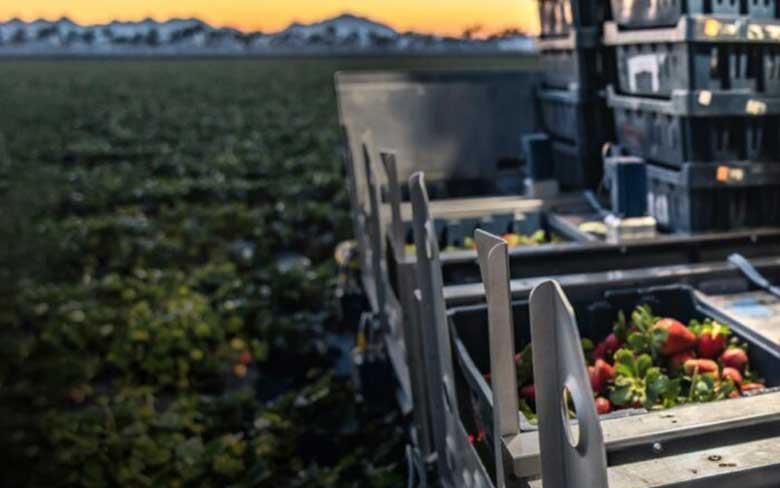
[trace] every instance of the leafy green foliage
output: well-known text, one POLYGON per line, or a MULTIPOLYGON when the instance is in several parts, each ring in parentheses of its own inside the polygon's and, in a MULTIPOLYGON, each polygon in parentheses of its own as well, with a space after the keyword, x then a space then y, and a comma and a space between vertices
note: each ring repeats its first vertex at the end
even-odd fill
MULTIPOLYGON (((349 338, 352 332, 334 318, 332 248, 351 234, 347 186, 338 149, 340 138, 332 75, 337 68, 381 68, 376 59, 355 61, 275 61, 11 62, 0 64, 0 261, 0 484, 6 486, 400 486, 402 437, 390 406, 378 415, 355 407, 349 383, 331 373, 341 352, 330 345, 349 338)), ((396 67, 450 67, 452 60, 397 60, 396 67)), ((509 61, 473 60, 472 66, 501 65, 509 61)))
MULTIPOLYGON (((448 67, 454 60, 356 60, 45 62, 14 61, 0 64, 0 261, 0 485, 13 486, 400 486, 402 436, 391 406, 378 414, 355 407, 350 384, 332 373, 340 352, 330 345, 346 339, 353 332, 335 319, 333 289, 336 269, 331 257, 335 244, 351 235, 347 186, 338 149, 340 138, 332 75, 339 68, 448 67)), ((464 61, 474 67, 507 65, 508 57, 498 61, 473 59, 464 61)))
MULTIPOLYGON (((631 322, 633 327, 626 332, 627 336, 626 341, 633 351, 649 354, 654 357, 658 356, 667 337, 667 332, 662 329, 653 327, 660 318, 654 316, 649 306, 645 305, 640 305, 631 313, 631 322)), ((625 327, 625 319, 623 317, 618 319, 617 328, 625 327)))
POLYGON ((675 405, 680 391, 680 383, 678 379, 672 380, 657 367, 653 365, 653 358, 646 353, 638 354, 629 349, 621 349, 615 355, 615 369, 616 375, 613 388, 610 393, 610 401, 617 406, 623 406, 642 407, 650 409, 660 406, 666 408, 675 405))

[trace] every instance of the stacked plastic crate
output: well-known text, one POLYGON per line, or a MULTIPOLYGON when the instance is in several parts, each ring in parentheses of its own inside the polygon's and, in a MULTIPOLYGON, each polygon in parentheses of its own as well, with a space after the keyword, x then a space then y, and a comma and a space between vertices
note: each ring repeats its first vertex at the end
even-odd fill
POLYGON ((775 0, 611 0, 613 21, 605 23, 603 41, 615 51, 617 72, 616 85, 608 90, 608 103, 613 112, 617 142, 630 154, 644 158, 648 163, 649 209, 661 226, 674 231, 704 231, 780 224, 780 58, 780 11, 775 0))
POLYGON ((539 0, 541 32, 538 42, 543 61, 544 83, 538 94, 543 128, 551 135, 555 176, 564 188, 584 188, 597 186, 602 173, 601 154, 602 144, 611 137, 611 120, 606 105, 604 90, 607 83, 612 77, 613 64, 601 42, 601 29, 604 21, 608 16, 608 4, 602 0, 539 0))

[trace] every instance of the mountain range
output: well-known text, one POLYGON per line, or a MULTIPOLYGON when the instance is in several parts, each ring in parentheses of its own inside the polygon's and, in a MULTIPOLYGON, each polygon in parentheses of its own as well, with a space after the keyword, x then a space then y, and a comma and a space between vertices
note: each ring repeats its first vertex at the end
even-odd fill
POLYGON ((65 17, 55 21, 39 20, 28 22, 16 19, 0 23, 0 56, 121 56, 282 55, 416 53, 427 54, 446 53, 535 52, 534 38, 518 33, 510 33, 485 39, 467 39, 412 32, 400 33, 387 25, 348 13, 340 16, 307 25, 296 23, 277 33, 246 32, 231 28, 216 28, 198 19, 176 19, 160 22, 150 19, 134 22, 115 21, 106 24, 82 26, 65 17))

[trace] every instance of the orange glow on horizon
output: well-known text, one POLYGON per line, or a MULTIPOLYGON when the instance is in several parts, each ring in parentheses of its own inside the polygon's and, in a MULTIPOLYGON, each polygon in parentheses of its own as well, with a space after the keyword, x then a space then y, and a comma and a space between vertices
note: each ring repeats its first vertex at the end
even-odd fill
POLYGON ((51 20, 64 16, 82 24, 97 24, 117 20, 138 20, 148 17, 161 21, 176 17, 184 18, 197 17, 215 26, 227 26, 249 31, 275 32, 284 29, 292 22, 311 23, 347 12, 387 24, 401 32, 413 30, 444 35, 460 35, 468 26, 481 25, 484 33, 493 33, 509 28, 520 28, 531 33, 539 31, 535 0, 489 0, 485 2, 470 0, 428 1, 400 0, 291 0, 287 2, 271 0, 234 0, 217 5, 211 0, 181 0, 174 3, 155 0, 29 0, 25 2, 3 2, 0 6, 0 19, 7 20, 16 16, 27 21, 43 18, 51 20))

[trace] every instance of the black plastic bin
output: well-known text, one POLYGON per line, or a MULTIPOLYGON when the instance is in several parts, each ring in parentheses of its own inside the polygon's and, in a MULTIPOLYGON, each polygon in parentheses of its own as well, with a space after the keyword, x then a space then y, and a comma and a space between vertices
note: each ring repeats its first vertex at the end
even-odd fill
POLYGON ((604 43, 615 48, 618 86, 621 93, 650 96, 669 97, 674 90, 703 90, 726 91, 775 95, 780 94, 780 47, 777 36, 761 35, 762 29, 774 28, 780 35, 780 22, 757 22, 750 24, 744 22, 682 17, 675 28, 638 31, 620 31, 615 23, 607 23, 604 30, 604 43), (707 20, 717 23, 718 28, 708 27, 707 20), (755 29, 744 28, 750 25, 755 29))
POLYGON ((648 203, 650 214, 655 217, 661 227, 672 231, 693 232, 720 230, 731 230, 752 227, 780 225, 780 163, 741 162, 725 164, 686 164, 679 168, 668 168, 656 165, 648 165, 648 203))
POLYGON ((683 15, 712 15, 736 17, 741 15, 753 18, 771 18, 777 16, 777 7, 776 0, 611 0, 612 16, 617 23, 626 28, 644 28, 674 25, 683 15))
POLYGON ((579 144, 560 140, 552 142, 552 158, 555 176, 561 186, 566 189, 579 189, 596 187, 602 179, 603 171, 603 166, 601 152, 601 145, 586 141, 579 144))
POLYGON ((604 98, 594 94, 586 94, 576 90, 539 90, 538 95, 543 128, 555 138, 562 139, 577 144, 594 143, 600 146, 608 138, 607 129, 609 116, 604 98))
POLYGON ((536 42, 541 54, 545 86, 556 89, 579 90, 586 93, 602 89, 614 76, 614 63, 611 51, 606 51, 601 44, 600 31, 592 29, 571 30, 567 37, 557 38, 541 38, 536 42))
POLYGON ((602 0, 539 0, 540 33, 542 37, 566 37, 571 31, 584 27, 596 27, 600 28, 603 21, 608 19, 609 3, 602 0))
POLYGON ((553 137, 553 160, 555 175, 562 187, 570 189, 592 188, 598 185, 603 173, 601 151, 604 143, 612 138, 613 127, 610 115, 603 97, 597 94, 589 94, 575 90, 540 90, 538 95, 542 120, 542 127, 553 137))
POLYGON ((735 94, 716 92, 675 92, 669 100, 665 100, 619 95, 608 89, 608 105, 612 108, 617 142, 632 155, 643 157, 649 161, 679 166, 687 162, 752 161, 780 161, 780 99, 753 97, 748 94, 735 94))
MULTIPOLYGON (((607 283, 598 283, 589 291, 590 297, 570 297, 576 316, 581 336, 596 341, 603 340, 611 331, 620 310, 627 316, 639 305, 645 304, 650 305, 655 315, 673 317, 686 324, 693 319, 701 320, 712 317, 707 313, 691 288, 677 285, 656 287, 644 289, 611 289, 607 283)), ((489 436, 492 432, 492 398, 491 387, 483 376, 490 371, 489 342, 486 305, 451 308, 448 315, 455 357, 466 381, 471 400, 469 408, 463 408, 463 415, 475 415, 474 423, 489 436)), ((780 385, 780 351, 763 343, 751 341, 737 325, 728 323, 734 335, 750 343, 749 358, 752 366, 765 380, 770 388, 780 385)), ((518 301, 513 303, 515 350, 520 351, 530 340, 530 321, 527 301, 518 301)), ((610 413, 604 418, 647 413, 643 408, 610 413)), ((521 413, 521 430, 530 431, 537 427, 521 413)))
MULTIPOLYGON (((465 238, 472 238, 476 229, 481 229, 499 235, 513 233, 525 236, 530 236, 539 231, 545 231, 545 241, 549 241, 553 235, 562 238, 553 231, 548 224, 546 215, 543 211, 529 212, 523 212, 508 211, 453 218, 434 218, 434 224, 441 250, 449 250, 453 247, 458 248, 463 248, 465 238)), ((412 222, 406 222, 404 230, 406 245, 414 244, 412 222)))

